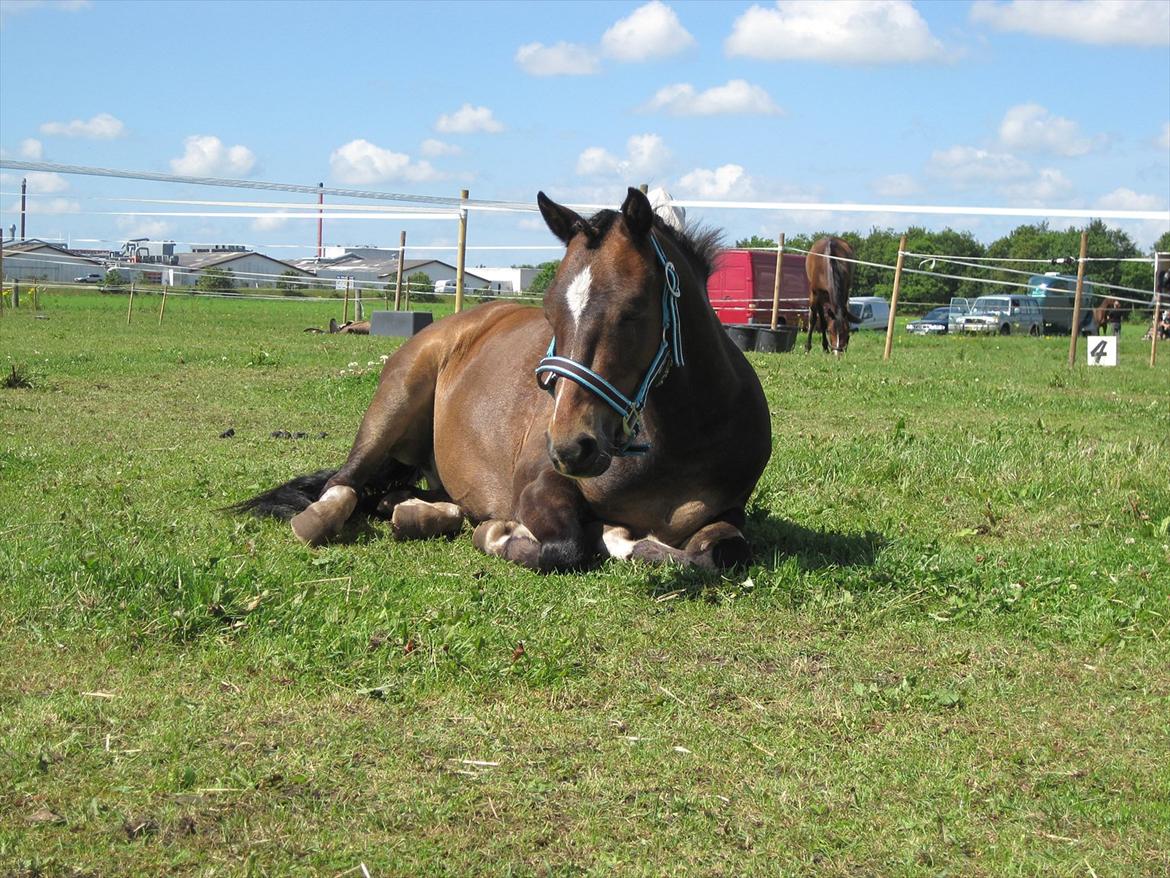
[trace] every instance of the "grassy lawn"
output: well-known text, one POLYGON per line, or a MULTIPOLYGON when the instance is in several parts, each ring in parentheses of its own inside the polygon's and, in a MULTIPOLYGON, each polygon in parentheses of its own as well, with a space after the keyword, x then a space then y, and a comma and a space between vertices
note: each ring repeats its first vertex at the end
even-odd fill
POLYGON ((847 356, 753 355, 773 408, 774 454, 749 511, 756 564, 721 580, 613 562, 589 574, 540 577, 476 553, 467 534, 454 542, 396 543, 374 522, 350 544, 307 550, 280 523, 232 517, 219 508, 298 473, 342 462, 392 339, 302 333, 340 315, 341 304, 172 298, 159 329, 156 299, 145 297, 128 327, 125 297, 45 295, 43 320, 26 308, 0 314, 0 370, 16 367, 32 386, 0 391, 0 875, 362 875, 576 874, 1164 876, 1170 859, 1170 348, 1151 371, 1137 325, 1125 327, 1118 369, 1065 368, 1068 338, 909 338, 903 332, 887 365, 878 334, 856 334, 847 356))

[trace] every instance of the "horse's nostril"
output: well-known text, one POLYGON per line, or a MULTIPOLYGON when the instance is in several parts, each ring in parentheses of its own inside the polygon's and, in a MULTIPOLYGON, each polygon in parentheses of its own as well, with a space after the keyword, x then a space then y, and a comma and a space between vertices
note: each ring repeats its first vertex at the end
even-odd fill
POLYGON ((550 443, 551 457, 560 470, 571 473, 587 470, 597 461, 600 450, 597 440, 592 436, 582 433, 570 441, 557 444, 550 443))

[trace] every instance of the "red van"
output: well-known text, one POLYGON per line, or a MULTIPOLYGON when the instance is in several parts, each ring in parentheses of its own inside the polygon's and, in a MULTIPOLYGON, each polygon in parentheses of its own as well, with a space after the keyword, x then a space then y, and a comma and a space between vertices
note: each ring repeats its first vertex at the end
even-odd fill
MULTIPOLYGON (((714 270, 707 282, 708 297, 720 321, 725 324, 757 324, 770 325, 775 277, 776 251, 762 251, 731 249, 724 251, 717 257, 714 270)), ((784 253, 782 263, 783 271, 778 314, 778 325, 800 326, 808 310, 808 289, 804 254, 784 253)))

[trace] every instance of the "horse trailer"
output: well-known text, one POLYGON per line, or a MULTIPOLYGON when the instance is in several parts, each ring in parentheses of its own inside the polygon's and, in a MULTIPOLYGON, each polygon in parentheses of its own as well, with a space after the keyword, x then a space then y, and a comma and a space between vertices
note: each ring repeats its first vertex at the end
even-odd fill
MULTIPOLYGON (((731 248, 720 253, 707 283, 708 298, 720 321, 725 324, 759 324, 770 325, 776 273, 776 255, 774 251, 759 251, 731 248)), ((778 324, 799 326, 808 310, 809 295, 805 267, 805 256, 786 252, 783 256, 782 281, 778 313, 778 324)))

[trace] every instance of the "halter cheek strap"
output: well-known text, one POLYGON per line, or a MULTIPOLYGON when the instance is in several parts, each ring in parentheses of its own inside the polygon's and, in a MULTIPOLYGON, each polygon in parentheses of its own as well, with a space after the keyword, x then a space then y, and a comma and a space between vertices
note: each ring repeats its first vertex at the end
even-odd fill
POLYGON ((624 445, 614 451, 616 456, 646 452, 649 446, 634 446, 630 444, 641 430, 641 418, 650 390, 664 379, 672 365, 684 365, 678 303, 681 292, 677 272, 672 262, 668 260, 655 236, 651 234, 650 238, 665 275, 662 297, 662 318, 663 330, 661 343, 633 397, 628 397, 610 382, 588 366, 556 354, 555 334, 545 355, 535 370, 538 384, 552 394, 558 377, 568 378, 593 393, 618 413, 622 420, 624 445))

